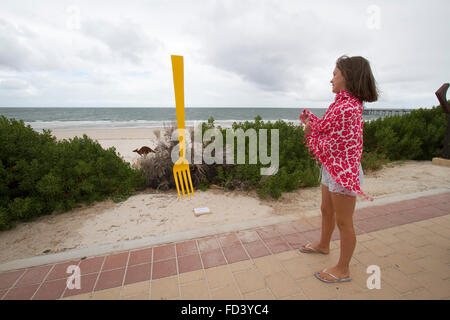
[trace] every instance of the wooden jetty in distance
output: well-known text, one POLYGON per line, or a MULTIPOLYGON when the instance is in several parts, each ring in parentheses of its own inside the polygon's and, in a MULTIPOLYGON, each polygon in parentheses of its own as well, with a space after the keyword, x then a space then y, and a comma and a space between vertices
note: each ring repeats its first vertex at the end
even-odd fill
POLYGON ((384 117, 392 116, 397 115, 402 115, 410 112, 415 109, 376 109, 364 108, 363 113, 363 115, 372 115, 384 117))

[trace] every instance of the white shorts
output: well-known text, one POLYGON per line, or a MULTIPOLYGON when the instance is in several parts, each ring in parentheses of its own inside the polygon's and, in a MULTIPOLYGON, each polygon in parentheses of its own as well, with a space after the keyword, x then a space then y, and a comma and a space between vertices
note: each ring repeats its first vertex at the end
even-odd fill
MULTIPOLYGON (((329 191, 332 192, 349 195, 353 196, 357 196, 357 193, 351 191, 345 188, 341 185, 340 185, 335 181, 324 167, 322 164, 321 169, 321 183, 328 187, 329 191)), ((360 185, 362 185, 364 178, 364 174, 363 172, 361 163, 360 162, 359 170, 360 176, 359 174, 360 185)))

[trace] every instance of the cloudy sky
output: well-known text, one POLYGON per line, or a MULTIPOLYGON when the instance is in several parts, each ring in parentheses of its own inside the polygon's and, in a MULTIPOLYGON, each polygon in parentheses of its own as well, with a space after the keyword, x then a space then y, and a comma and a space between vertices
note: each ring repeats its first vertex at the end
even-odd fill
POLYGON ((186 107, 328 107, 334 98, 330 82, 336 59, 341 55, 362 56, 369 60, 381 94, 378 102, 365 105, 369 107, 428 107, 439 104, 433 92, 450 79, 450 44, 448 40, 450 1, 420 0, 355 1, 243 0, 216 1, 212 0, 183 1, 165 0, 90 1, 64 0, 2 0, 0 19, 0 107, 174 107, 174 95, 170 55, 184 55, 186 107))

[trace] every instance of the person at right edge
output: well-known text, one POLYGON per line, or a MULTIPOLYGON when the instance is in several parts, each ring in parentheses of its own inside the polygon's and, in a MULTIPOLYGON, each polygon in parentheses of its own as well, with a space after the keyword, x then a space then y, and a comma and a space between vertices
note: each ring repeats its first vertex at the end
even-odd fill
POLYGON ((321 206, 322 220, 321 237, 319 242, 303 244, 299 249, 302 253, 311 253, 328 254, 332 234, 336 224, 340 233, 340 257, 336 265, 313 273, 319 280, 330 283, 351 281, 349 266, 356 244, 356 237, 353 224, 353 215, 358 194, 371 201, 374 201, 360 189, 363 179, 363 173, 360 161, 363 149, 363 102, 373 102, 378 100, 378 92, 369 62, 364 58, 359 56, 349 57, 344 55, 337 59, 331 82, 333 93, 336 93, 335 99, 321 119, 318 118, 308 110, 304 109, 299 117, 304 125, 304 137, 303 141, 309 150, 310 155, 321 164, 321 187, 322 199, 321 206))

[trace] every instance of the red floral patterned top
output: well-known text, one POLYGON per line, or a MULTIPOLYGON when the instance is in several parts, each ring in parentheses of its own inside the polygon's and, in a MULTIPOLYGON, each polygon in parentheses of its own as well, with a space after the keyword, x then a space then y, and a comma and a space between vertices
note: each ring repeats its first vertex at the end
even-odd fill
POLYGON ((352 95, 347 90, 343 90, 336 94, 335 100, 329 107, 324 116, 320 119, 305 108, 299 118, 304 121, 307 114, 310 121, 311 133, 305 136, 303 141, 309 149, 311 156, 324 166, 331 176, 338 184, 351 191, 361 195, 366 199, 373 201, 374 199, 368 196, 360 189, 359 174, 359 169, 361 157, 363 149, 363 120, 362 116, 363 110, 362 101, 352 95))

